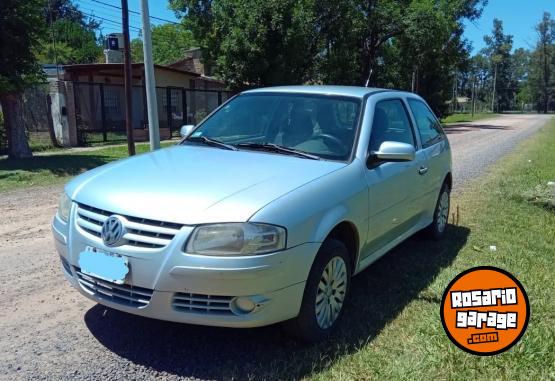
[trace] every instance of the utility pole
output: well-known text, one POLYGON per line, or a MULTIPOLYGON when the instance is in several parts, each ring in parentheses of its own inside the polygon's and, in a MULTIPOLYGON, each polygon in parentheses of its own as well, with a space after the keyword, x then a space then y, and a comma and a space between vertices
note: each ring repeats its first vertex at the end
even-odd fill
POLYGON ((472 97, 471 112, 471 113, 473 119, 475 112, 475 98, 476 94, 475 87, 475 81, 476 81, 475 77, 472 77, 472 88, 471 93, 472 97))
POLYGON ((543 104, 544 109, 544 113, 547 114, 549 110, 548 111, 549 105, 549 67, 547 59, 548 55, 548 45, 549 44, 544 41, 542 42, 543 46, 543 53, 544 63, 543 61, 544 67, 543 84, 544 106, 543 104))
POLYGON ((496 112, 495 111, 494 109, 496 94, 496 86, 497 68, 497 62, 495 65, 493 82, 492 101, 492 107, 491 105, 492 113, 496 112))
POLYGON ((457 94, 457 87, 458 83, 457 82, 458 78, 457 73, 455 70, 454 75, 453 91, 452 108, 452 112, 455 113, 456 111, 456 104, 457 98, 456 100, 457 94))
POLYGON ((124 39, 124 83, 125 105, 125 121, 129 156, 135 155, 135 149, 133 133, 132 118, 132 72, 130 52, 129 21, 128 3, 127 0, 122 0, 122 24, 124 39))
POLYGON ((141 10, 143 33, 143 45, 146 94, 147 102, 148 126, 149 132, 150 150, 153 151, 160 148, 160 140, 158 114, 157 105, 155 85, 155 79, 152 52, 152 45, 150 25, 149 15, 148 0, 141 0, 141 10))

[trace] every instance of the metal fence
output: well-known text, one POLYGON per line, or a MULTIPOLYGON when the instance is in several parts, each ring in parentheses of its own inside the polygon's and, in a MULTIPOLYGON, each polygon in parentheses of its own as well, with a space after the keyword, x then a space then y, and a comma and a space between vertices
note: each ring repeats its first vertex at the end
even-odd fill
MULTIPOLYGON (((40 84, 26 89, 22 96, 22 111, 23 123, 30 147, 35 151, 50 148, 52 144, 49 127, 49 114, 47 105, 49 92, 48 88, 48 84, 40 84)), ((4 155, 8 153, 7 133, 4 124, 2 111, 0 108, 0 155, 4 155)))
MULTIPOLYGON (((103 142, 126 141, 124 87, 120 85, 76 82, 74 86, 74 98, 77 128, 77 138, 80 146, 103 142)), ((226 91, 182 88, 178 87, 157 87, 156 92, 160 133, 161 139, 168 139, 179 135, 179 128, 185 124, 196 124, 217 107, 230 97, 230 93, 226 91)), ((141 86, 132 86, 132 124, 136 141, 148 140, 148 123, 145 88, 141 86)))
POLYGON ((35 151, 49 148, 53 145, 49 131, 49 125, 51 117, 48 106, 49 88, 48 84, 43 84, 26 89, 23 95, 23 118, 25 129, 30 147, 35 151))

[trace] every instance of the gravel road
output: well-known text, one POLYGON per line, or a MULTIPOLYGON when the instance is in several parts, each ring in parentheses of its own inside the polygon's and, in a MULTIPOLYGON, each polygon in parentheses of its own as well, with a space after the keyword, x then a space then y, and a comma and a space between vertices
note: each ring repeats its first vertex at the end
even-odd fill
POLYGON ((495 118, 473 122, 450 125, 446 129, 452 149, 454 187, 455 191, 467 181, 480 175, 486 168, 512 149, 517 143, 534 133, 544 125, 551 117, 546 115, 502 115, 495 118))
MULTIPOLYGON (((26 190, 0 193, 0 333, 0 380, 55 379, 159 379, 168 380, 188 378, 219 379, 232 377, 238 379, 271 377, 271 367, 274 357, 287 358, 284 351, 294 351, 298 344, 288 341, 276 327, 247 330, 236 330, 190 326, 145 319, 106 309, 82 297, 65 282, 59 268, 59 260, 54 248, 49 226, 61 187, 43 187, 26 190), (268 374, 258 374, 256 368, 261 361, 267 362, 268 374)), ((518 142, 534 133, 547 121, 549 117, 533 115, 510 115, 488 120, 451 126, 447 129, 453 152, 455 188, 460 189, 464 183, 482 173, 487 166, 512 149, 518 142)), ((296 367, 294 359, 282 366, 296 367)))

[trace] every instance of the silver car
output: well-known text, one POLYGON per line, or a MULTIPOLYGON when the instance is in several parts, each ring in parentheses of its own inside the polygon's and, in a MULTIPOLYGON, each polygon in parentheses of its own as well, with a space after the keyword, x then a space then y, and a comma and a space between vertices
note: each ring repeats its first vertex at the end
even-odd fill
POLYGON ((405 239, 424 228, 435 240, 442 236, 447 226, 452 179, 450 146, 436 117, 420 96, 404 92, 358 87, 324 86, 291 86, 259 89, 243 92, 222 105, 197 126, 183 126, 183 138, 177 145, 102 166, 78 176, 66 185, 52 227, 65 278, 84 296, 111 308, 147 317, 185 323, 231 327, 254 327, 283 322, 286 328, 304 340, 318 340, 330 335, 343 314, 352 278, 405 239))

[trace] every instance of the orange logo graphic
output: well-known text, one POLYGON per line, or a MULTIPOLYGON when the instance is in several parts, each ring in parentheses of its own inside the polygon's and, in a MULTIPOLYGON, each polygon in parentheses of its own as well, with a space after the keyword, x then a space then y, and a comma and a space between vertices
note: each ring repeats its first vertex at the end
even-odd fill
POLYGON ((529 301, 523 286, 514 276, 503 270, 493 267, 483 267, 471 268, 463 272, 453 279, 445 291, 443 296, 440 312, 443 326, 449 338, 460 348, 467 352, 477 355, 492 355, 500 353, 509 349, 521 338, 526 329, 530 314, 529 301))

